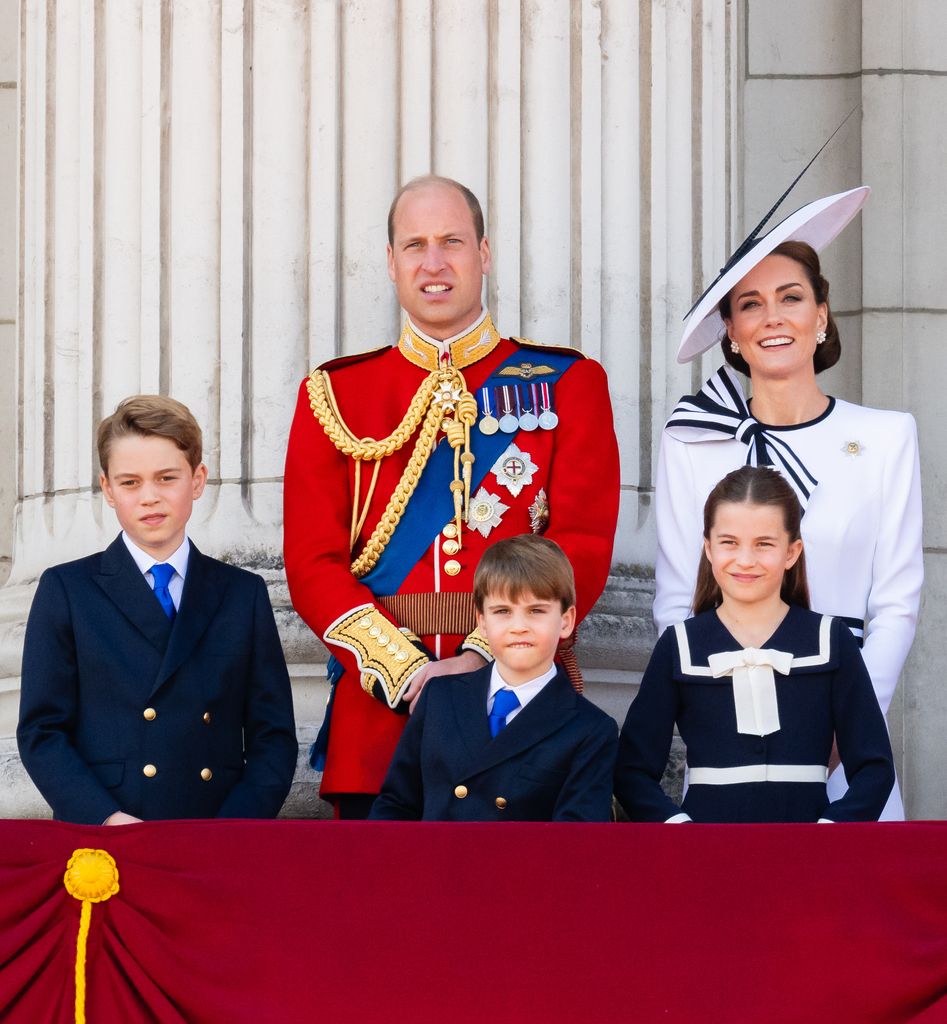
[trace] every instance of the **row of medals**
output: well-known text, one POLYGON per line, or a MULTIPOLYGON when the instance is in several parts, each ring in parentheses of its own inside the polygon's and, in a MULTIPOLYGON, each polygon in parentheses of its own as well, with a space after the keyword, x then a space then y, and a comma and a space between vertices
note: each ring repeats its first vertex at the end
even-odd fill
MULTIPOLYGON (((542 408, 538 416, 534 413, 535 399, 533 406, 525 411, 514 414, 508 396, 504 404, 507 411, 498 419, 492 413, 489 401, 489 389, 485 387, 481 389, 481 399, 482 413, 478 423, 479 430, 485 435, 493 435, 498 431, 509 434, 515 433, 519 430, 533 431, 537 429, 552 430, 558 425, 558 415, 548 406, 542 408)), ((517 410, 521 408, 519 390, 516 388, 517 410)), ((509 386, 505 385, 495 391, 505 390, 509 386)), ((494 396, 494 407, 498 406, 495 394, 494 396)), ((549 385, 546 385, 546 394, 549 395, 549 385)))

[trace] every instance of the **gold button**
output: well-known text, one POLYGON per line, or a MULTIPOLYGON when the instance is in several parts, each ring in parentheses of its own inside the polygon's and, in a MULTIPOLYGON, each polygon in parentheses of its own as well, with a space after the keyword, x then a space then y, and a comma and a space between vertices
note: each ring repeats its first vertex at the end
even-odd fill
POLYGON ((211 719, 211 714, 209 711, 205 711, 202 717, 205 723, 210 723, 211 719))
POLYGON ((213 776, 212 770, 208 768, 202 769, 200 774, 203 781, 210 781, 213 776))
POLYGON ((495 804, 498 809, 502 810, 507 807, 507 799, 499 795, 495 800, 495 804))
POLYGON ((442 546, 442 550, 446 555, 451 556, 456 555, 460 550, 460 544, 455 540, 451 539, 444 542, 442 546))
POLYGON ((388 653, 395 655, 399 652, 400 646, 396 642, 392 641, 392 642, 388 644, 387 649, 388 653))
POLYGON ((143 712, 143 716, 145 720, 149 721, 153 721, 156 717, 156 709, 148 707, 143 712))
POLYGON ((371 626, 372 622, 371 618, 368 616, 364 616, 359 620, 358 625, 362 628, 368 629, 371 626))
POLYGON ((144 775, 149 778, 153 778, 157 773, 156 767, 152 764, 146 764, 142 770, 144 775))
POLYGON ((444 568, 445 573, 450 576, 456 576, 461 570, 461 565, 456 559, 450 559, 445 563, 444 568))
POLYGON ((403 650, 399 650, 395 655, 395 661, 402 663, 407 661, 409 657, 408 651, 403 650))
POLYGON ((453 539, 457 537, 457 527, 455 523, 448 523, 443 529, 442 533, 445 538, 453 539))
POLYGON ((454 792, 455 797, 461 799, 465 798, 468 794, 468 790, 466 786, 462 785, 458 785, 455 789, 454 792))
POLYGON ((388 645, 390 641, 389 635, 385 633, 381 633, 377 638, 377 640, 380 646, 384 647, 388 645))

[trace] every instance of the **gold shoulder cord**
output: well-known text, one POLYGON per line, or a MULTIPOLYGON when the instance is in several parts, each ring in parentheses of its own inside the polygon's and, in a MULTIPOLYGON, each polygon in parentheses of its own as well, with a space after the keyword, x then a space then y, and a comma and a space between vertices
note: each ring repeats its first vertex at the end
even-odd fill
POLYGON ((313 413, 338 451, 353 458, 356 464, 350 543, 353 547, 364 524, 375 488, 382 459, 403 447, 421 426, 413 452, 383 514, 362 551, 351 564, 351 572, 357 578, 363 577, 374 567, 398 525, 442 430, 454 451, 454 479, 451 484, 458 537, 460 542, 462 522, 467 513, 474 455, 470 450, 470 428, 476 421, 478 409, 476 400, 467 389, 463 373, 450 365, 433 371, 422 381, 398 427, 387 437, 380 440, 356 437, 342 419, 327 373, 316 368, 309 377, 307 388, 313 413), (375 462, 367 494, 359 512, 361 469, 362 462, 375 462))

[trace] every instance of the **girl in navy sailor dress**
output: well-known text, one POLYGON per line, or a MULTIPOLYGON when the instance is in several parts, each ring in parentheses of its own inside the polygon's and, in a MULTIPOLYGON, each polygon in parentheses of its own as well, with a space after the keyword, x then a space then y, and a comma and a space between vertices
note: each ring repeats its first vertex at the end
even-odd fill
POLYGON ((704 551, 698 575, 693 617, 666 629, 660 638, 622 728, 615 780, 616 796, 630 818, 637 821, 794 822, 878 820, 896 778, 885 723, 857 645, 844 621, 810 611, 800 529, 801 509, 795 494, 782 475, 768 468, 744 467, 727 475, 711 492, 704 509, 704 551), (676 723, 687 749, 689 785, 681 807, 665 795, 660 786, 676 723), (826 789, 827 768, 835 739, 850 784, 844 796, 830 803, 826 789))

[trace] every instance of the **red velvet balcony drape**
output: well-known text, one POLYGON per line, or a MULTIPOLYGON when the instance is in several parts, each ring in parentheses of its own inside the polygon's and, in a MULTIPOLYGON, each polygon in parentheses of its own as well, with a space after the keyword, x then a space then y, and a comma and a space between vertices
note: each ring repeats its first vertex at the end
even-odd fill
POLYGON ((518 1022, 790 1022, 846 1024, 947 1021, 947 823, 793 826, 462 825, 305 822, 170 822, 106 829, 41 822, 0 821, 0 1019, 6 1024, 66 1024, 74 1019, 74 964, 80 905, 62 886, 66 862, 77 847, 105 848, 118 862, 120 893, 93 909, 88 949, 86 1010, 89 1024, 293 1024, 297 1022, 518 1022))

